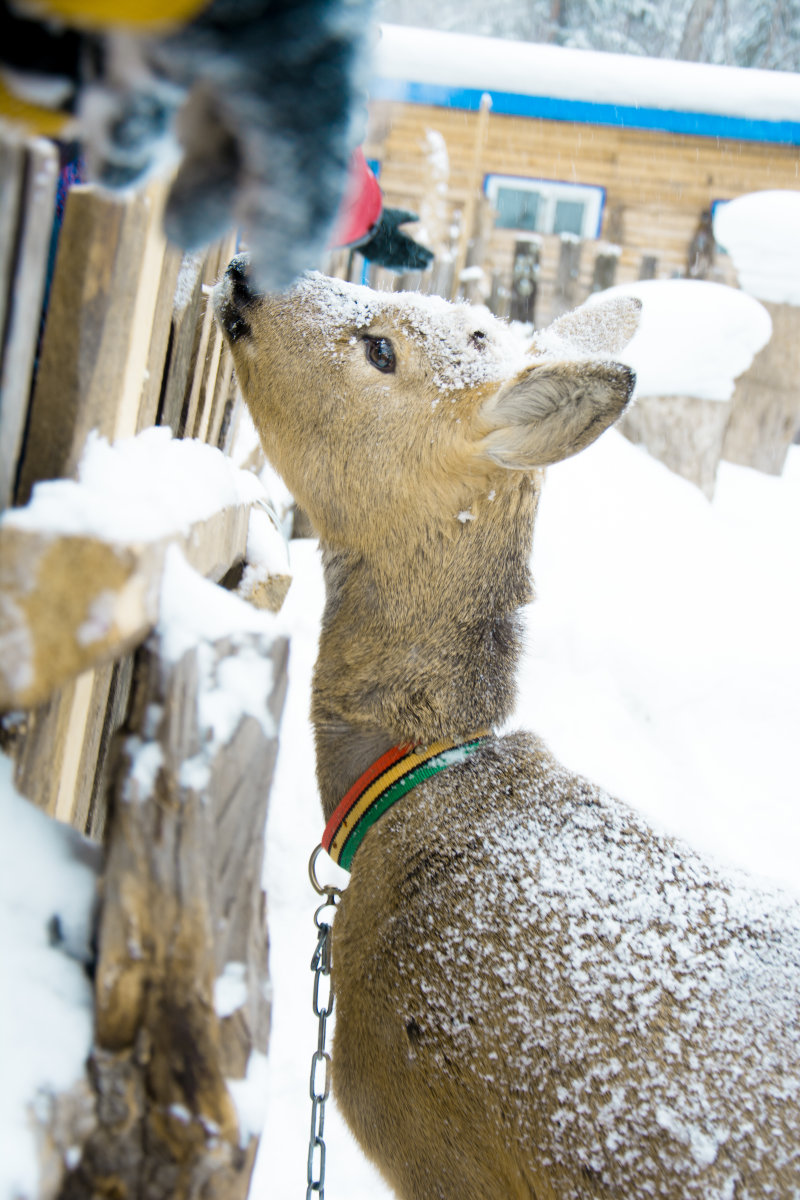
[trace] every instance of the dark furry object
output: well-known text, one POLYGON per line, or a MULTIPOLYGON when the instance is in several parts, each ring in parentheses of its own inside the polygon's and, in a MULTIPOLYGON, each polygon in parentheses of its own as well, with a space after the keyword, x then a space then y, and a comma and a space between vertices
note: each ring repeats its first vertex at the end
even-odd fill
POLYGON ((370 239, 358 247, 359 252, 365 259, 396 271, 424 270, 431 262, 434 256, 432 252, 400 231, 399 225, 420 220, 418 215, 410 211, 388 208, 384 208, 379 222, 370 239))
MULTIPOLYGON (((76 102, 91 176, 109 187, 128 186, 176 154, 176 136, 182 152, 177 176, 169 196, 165 220, 167 235, 184 249, 194 249, 238 226, 249 244, 258 284, 271 289, 287 287, 304 269, 317 265, 328 243, 347 178, 350 154, 363 138, 366 122, 366 63, 372 0, 212 0, 195 19, 166 36, 102 31, 66 34, 52 24, 26 22, 26 37, 6 39, 0 60, 28 77, 64 81, 68 107, 76 102)), ((0 0, 3 23, 17 27, 13 5, 0 0)))
POLYGON ((176 85, 188 95, 178 122, 184 157, 167 205, 166 224, 169 237, 187 248, 207 242, 235 223, 243 229, 251 250, 255 274, 262 286, 283 287, 319 260, 327 244, 346 181, 350 154, 363 135, 366 118, 365 53, 372 0, 216 0, 193 22, 163 42, 153 44, 150 58, 161 79, 176 85))

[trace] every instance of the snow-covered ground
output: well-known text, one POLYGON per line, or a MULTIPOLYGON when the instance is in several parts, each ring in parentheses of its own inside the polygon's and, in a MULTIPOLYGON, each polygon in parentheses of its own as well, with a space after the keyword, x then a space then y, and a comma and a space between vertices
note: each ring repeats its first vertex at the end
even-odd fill
MULTIPOLYGON (((612 430, 582 454, 549 470, 540 509, 532 558, 538 596, 528 615, 529 636, 514 724, 541 732, 561 759, 646 812, 653 821, 721 857, 796 889, 800 886, 800 776, 797 732, 800 727, 800 555, 800 448, 793 448, 781 479, 722 463, 714 503, 612 430)), ((282 617, 292 634, 291 675, 268 831, 265 885, 268 892, 274 1001, 267 1122, 251 1191, 251 1200, 280 1200, 303 1193, 309 1121, 308 1072, 317 1032, 311 1006, 314 895, 307 880, 307 860, 323 829, 315 788, 313 743, 308 723, 309 685, 323 596, 316 546, 307 540, 291 545, 295 580, 282 617)), ((358 1150, 333 1107, 326 1120, 327 1194, 334 1200, 382 1200, 392 1195, 358 1150)))
POLYGON ((91 1050, 93 1027, 92 988, 83 964, 92 960, 92 914, 101 859, 99 850, 85 842, 75 831, 53 821, 14 791, 11 760, 0 754, 0 1038, 0 1199, 7 1200, 38 1195, 39 1157, 27 1106, 32 1105, 41 1124, 48 1124, 52 1112, 51 1097, 71 1090, 83 1076, 83 1065, 91 1050))

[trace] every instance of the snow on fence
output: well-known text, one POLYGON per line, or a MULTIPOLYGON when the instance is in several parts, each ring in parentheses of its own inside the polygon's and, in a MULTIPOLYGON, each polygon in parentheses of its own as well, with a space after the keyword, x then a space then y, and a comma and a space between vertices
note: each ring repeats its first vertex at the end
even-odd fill
POLYGON ((52 145, 0 132, 0 300, 3 336, 0 417, 0 721, 0 792, 6 860, 24 856, 28 871, 6 880, 2 901, 6 960, 22 964, 12 978, 15 1054, 2 1057, 13 1151, 0 1164, 0 1193, 24 1197, 122 1194, 141 1197, 246 1196, 257 1140, 248 1088, 263 1070, 269 1028, 265 912, 261 881, 264 823, 286 681, 286 645, 273 616, 288 586, 285 545, 267 519, 259 449, 249 444, 249 472, 230 458, 242 413, 229 358, 205 298, 235 249, 232 240, 197 255, 180 255, 161 235, 161 185, 121 199, 82 185, 68 191, 52 277, 48 277, 59 159, 52 145), (68 864, 80 851, 6 816, 21 804, 17 793, 103 847, 96 911, 82 914, 97 939, 91 986, 72 984, 36 992, 74 952, 68 864), (43 873, 49 880, 42 905, 29 904, 21 889, 41 890, 43 873), (77 1027, 95 1031, 88 1064, 82 1038, 69 1035, 77 1027))

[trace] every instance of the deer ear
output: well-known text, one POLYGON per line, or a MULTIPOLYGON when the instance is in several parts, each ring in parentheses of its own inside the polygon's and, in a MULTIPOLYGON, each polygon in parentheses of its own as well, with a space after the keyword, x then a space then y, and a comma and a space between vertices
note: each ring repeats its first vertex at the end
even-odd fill
POLYGON ((626 346, 636 332, 641 319, 642 303, 636 296, 618 295, 590 304, 586 304, 561 316, 540 334, 535 335, 532 350, 544 350, 564 354, 577 352, 594 356, 616 355, 626 346))
POLYGON ((636 376, 626 365, 608 361, 567 361, 542 363, 528 368, 502 389, 485 405, 484 415, 492 429, 482 442, 483 452, 498 465, 512 470, 526 470, 554 463, 575 454, 593 441, 620 416, 631 398, 636 376))

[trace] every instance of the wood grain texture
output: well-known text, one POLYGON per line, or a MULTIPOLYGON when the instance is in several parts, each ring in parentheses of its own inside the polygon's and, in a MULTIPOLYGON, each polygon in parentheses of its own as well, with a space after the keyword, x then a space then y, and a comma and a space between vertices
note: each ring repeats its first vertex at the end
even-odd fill
POLYGON ((723 449, 723 457, 727 460, 775 475, 782 474, 789 448, 800 428, 800 307, 762 301, 772 318, 773 331, 771 339, 755 358, 750 368, 737 382, 732 402, 732 409, 723 449))
POLYGON ((722 456, 723 444, 731 410, 730 403, 685 396, 646 396, 639 399, 620 419, 616 427, 632 442, 643 444, 647 451, 676 473, 696 484, 710 500, 714 494, 718 464, 722 456))
POLYGON ((55 200, 58 177, 58 155, 54 146, 43 139, 35 139, 21 146, 7 141, 0 144, 0 253, 0 330, 4 336, 0 361, 0 511, 13 502, 17 464, 23 440, 39 336, 55 210, 55 200))
POLYGON ((62 1191, 65 1200, 97 1194, 136 1196, 143 1200, 246 1197, 257 1140, 240 1122, 225 1080, 243 1077, 253 1051, 264 1054, 268 1044, 267 935, 261 877, 268 788, 277 748, 277 731, 284 698, 286 643, 251 635, 236 642, 204 643, 174 663, 166 661, 156 638, 139 655, 135 692, 108 831, 96 985, 97 1037, 91 1067, 98 1098, 98 1126, 62 1191), (271 662, 273 683, 264 698, 265 723, 245 715, 213 753, 202 789, 195 790, 184 767, 202 755, 210 734, 197 701, 203 686, 221 685, 220 664, 254 653, 271 662), (214 1000, 214 983, 229 965, 241 964, 242 1001, 234 1011, 218 1017, 214 1000), (150 772, 141 769, 145 759, 158 765, 150 772))

